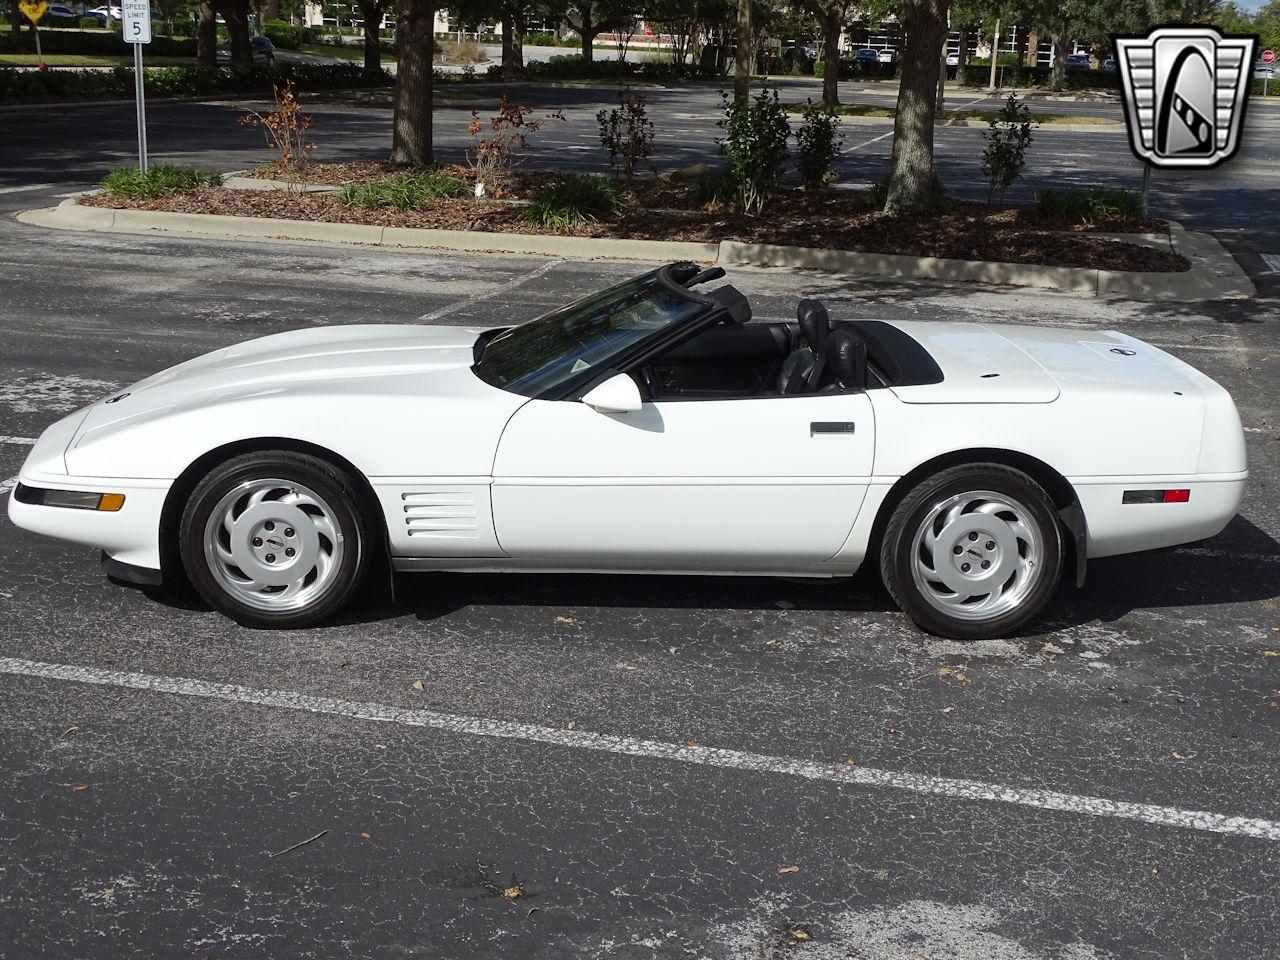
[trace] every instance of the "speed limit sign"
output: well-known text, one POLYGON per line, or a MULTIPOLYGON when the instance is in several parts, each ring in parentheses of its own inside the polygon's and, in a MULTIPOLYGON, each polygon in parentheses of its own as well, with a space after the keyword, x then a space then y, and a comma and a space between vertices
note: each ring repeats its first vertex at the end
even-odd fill
POLYGON ((122 11, 123 38, 126 42, 143 44, 151 42, 151 23, 150 0, 122 0, 121 13, 122 11))

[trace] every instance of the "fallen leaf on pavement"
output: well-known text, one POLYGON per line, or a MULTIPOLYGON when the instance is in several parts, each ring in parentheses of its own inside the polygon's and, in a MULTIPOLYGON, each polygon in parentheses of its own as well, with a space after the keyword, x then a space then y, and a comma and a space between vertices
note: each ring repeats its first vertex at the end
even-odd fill
POLYGON ((668 648, 669 654, 674 655, 678 653, 678 647, 672 646, 668 648))
POLYGON ((424 685, 421 680, 417 680, 412 683, 412 688, 417 691, 420 691, 424 690, 424 685))
POLYGON ((798 873, 800 869, 799 866, 793 865, 787 866, 781 868, 777 871, 779 875, 798 873))
POLYGON ((789 935, 792 940, 804 942, 812 940, 812 936, 808 930, 802 927, 794 927, 789 931, 789 935))
POLYGON ((575 624, 579 621, 573 617, 560 615, 555 618, 555 623, 570 624, 575 624))
POLYGON ((566 725, 566 729, 570 730, 574 730, 577 725, 576 720, 570 720, 566 725))
POLYGON ((371 839, 371 833, 367 831, 362 831, 360 835, 365 839, 371 839))
POLYGON ((700 745, 698 741, 690 739, 686 742, 686 746, 690 748, 698 748, 700 745))
POLYGON ((61 736, 65 737, 72 733, 76 732, 80 729, 77 725, 73 725, 68 727, 62 732, 61 736))
MULTIPOLYGON (((1265 657, 1275 657, 1280 656, 1280 652, 1273 650, 1264 650, 1262 655, 1265 657)), ((1280 630, 1278 627, 1277 630, 1280 630)))
POLYGON ((1172 751, 1172 756, 1181 763, 1186 759, 1184 755, 1177 751, 1172 751))
POLYGON ((951 675, 953 671, 949 666, 943 666, 938 668, 937 675, 941 677, 946 677, 951 675))
POLYGON ((72 786, 72 791, 76 792, 80 792, 85 791, 89 789, 89 785, 85 783, 80 783, 72 786))
POLYGON ((523 884, 517 884, 504 888, 501 892, 502 897, 511 900, 517 899, 523 896, 525 891, 523 884))
POLYGON ((944 715, 948 715, 952 713, 955 708, 950 706, 943 709, 942 712, 944 715))

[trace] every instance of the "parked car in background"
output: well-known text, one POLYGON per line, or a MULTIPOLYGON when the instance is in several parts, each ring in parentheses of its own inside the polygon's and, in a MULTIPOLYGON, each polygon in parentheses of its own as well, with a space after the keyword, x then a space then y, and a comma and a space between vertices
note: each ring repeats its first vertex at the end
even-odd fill
POLYGON ((109 19, 122 20, 122 12, 120 6, 108 6, 104 5, 90 9, 86 9, 84 16, 97 18, 105 24, 109 19))
MULTIPOLYGON (((250 37, 251 56, 253 61, 260 62, 273 63, 275 58, 274 45, 268 37, 262 36, 250 37)), ((229 44, 222 44, 216 48, 216 56, 218 64, 229 64, 231 60, 231 49, 229 44)))
POLYGON ((1271 79, 1275 77, 1275 65, 1265 63, 1260 60, 1255 62, 1253 70, 1253 76, 1257 79, 1271 79))
POLYGON ((894 61, 896 56, 895 51, 888 49, 883 49, 878 52, 878 62, 885 64, 892 64, 894 61))
POLYGON ((1116 62, 1113 57, 1109 57, 1102 61, 1100 69, 1104 72, 1116 72, 1117 68, 1116 62))
POLYGON ((1065 66, 1067 70, 1089 70, 1089 55, 1084 53, 1077 53, 1066 56, 1065 66))
POLYGON ((950 67, 959 65, 959 60, 958 53, 948 53, 945 60, 946 66, 950 67))
POLYGON ((60 4, 50 4, 46 12, 48 16, 66 18, 77 18, 80 16, 71 7, 60 4))
POLYGON ((855 63, 879 63, 880 61, 878 52, 870 48, 858 50, 853 57, 855 63))

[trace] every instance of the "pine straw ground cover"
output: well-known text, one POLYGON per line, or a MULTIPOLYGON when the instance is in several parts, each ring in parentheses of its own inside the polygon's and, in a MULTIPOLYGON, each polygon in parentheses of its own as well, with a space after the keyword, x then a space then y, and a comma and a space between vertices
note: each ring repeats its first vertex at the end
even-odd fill
MULTIPOLYGON (((967 260, 992 261, 1128 271, 1177 272, 1190 269, 1189 261, 1167 250, 1087 236, 1083 231, 1126 232, 1163 232, 1164 222, 1112 217, 1085 224, 1043 220, 1027 209, 950 200, 941 213, 921 218, 887 218, 874 208, 864 192, 833 190, 818 192, 783 190, 760 217, 749 217, 700 199, 696 185, 688 181, 643 179, 623 186, 626 207, 617 218, 580 224, 566 232, 578 236, 709 242, 725 240, 967 260)), ((546 233, 524 220, 524 200, 553 177, 552 173, 516 173, 498 199, 436 199, 413 211, 349 207, 331 195, 198 188, 148 200, 129 200, 97 193, 79 201, 92 206, 487 232, 546 233)), ((382 164, 313 165, 308 182, 342 183, 391 172, 382 164)))

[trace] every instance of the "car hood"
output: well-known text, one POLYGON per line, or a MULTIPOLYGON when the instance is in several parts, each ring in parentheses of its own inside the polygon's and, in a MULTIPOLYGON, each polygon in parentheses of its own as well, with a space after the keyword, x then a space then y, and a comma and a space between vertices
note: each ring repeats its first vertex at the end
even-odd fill
POLYGON ((1007 325, 911 321, 894 324, 920 342, 944 371, 942 383, 892 388, 901 401, 913 403, 1050 403, 1066 392, 1146 393, 1196 390, 1194 375, 1184 364, 1155 347, 1118 332, 1007 325))
POLYGON ((472 345, 482 328, 368 324, 316 328, 273 335, 209 353, 177 365, 138 382, 90 407, 70 447, 82 447, 112 432, 186 410, 217 407, 265 398, 318 397, 341 404, 344 398, 411 398, 416 402, 433 399, 464 400, 489 399, 499 392, 479 379, 470 369, 473 362, 472 345))

